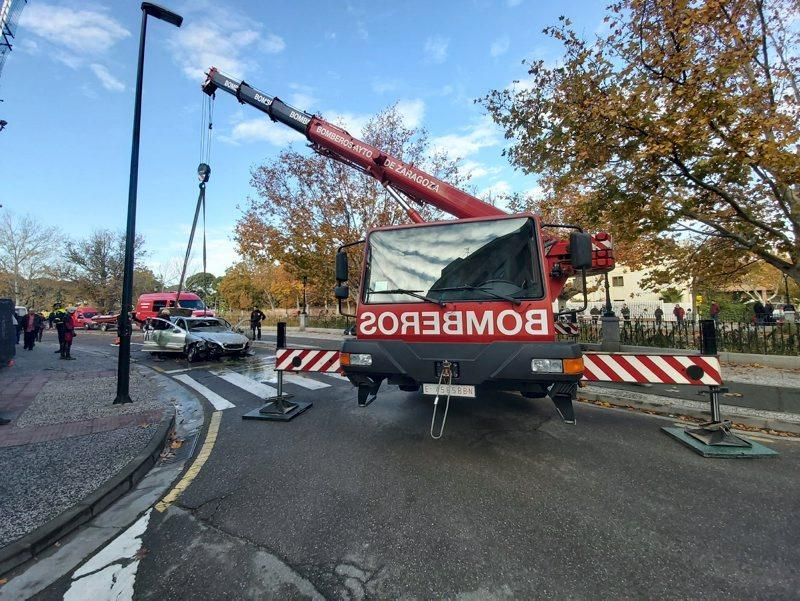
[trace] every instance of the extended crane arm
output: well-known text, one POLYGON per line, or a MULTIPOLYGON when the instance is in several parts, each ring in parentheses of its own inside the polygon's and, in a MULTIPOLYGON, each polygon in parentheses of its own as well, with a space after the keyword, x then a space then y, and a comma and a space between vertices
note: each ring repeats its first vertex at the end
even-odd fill
MULTIPOLYGON (((290 106, 276 97, 270 96, 254 88, 245 82, 231 78, 212 67, 202 88, 205 93, 210 95, 221 89, 233 95, 242 103, 248 104, 266 114, 274 121, 278 121, 305 135, 316 151, 355 167, 372 176, 386 186, 396 199, 403 200, 395 192, 399 190, 417 203, 427 203, 458 218, 486 217, 504 215, 504 211, 448 184, 440 179, 383 152, 379 149, 350 135, 347 131, 320 118, 290 106)), ((405 206, 413 221, 423 221, 413 208, 405 206)))

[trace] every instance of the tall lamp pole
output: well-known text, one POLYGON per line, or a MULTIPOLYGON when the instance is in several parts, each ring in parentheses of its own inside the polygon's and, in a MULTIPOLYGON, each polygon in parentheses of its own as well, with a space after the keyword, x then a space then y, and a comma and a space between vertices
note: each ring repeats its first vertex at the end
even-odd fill
POLYGON ((788 274, 783 274, 784 283, 785 287, 785 305, 787 306, 791 304, 789 293, 788 282, 788 274))
POLYGON ((609 279, 608 272, 604 272, 605 294, 605 309, 604 316, 611 317, 615 316, 611 302, 610 293, 609 279))
POLYGON ((135 243, 135 234, 140 132, 143 72, 147 19, 148 15, 180 28, 183 21, 183 17, 158 5, 144 1, 141 5, 142 14, 135 95, 128 205, 121 310, 118 326, 120 341, 117 374, 117 390, 114 404, 127 403, 132 402, 129 393, 131 322, 130 313, 132 302, 135 243))
POLYGON ((303 288, 303 310, 302 312, 305 316, 307 313, 307 302, 306 289, 308 277, 304 275, 302 278, 303 288))

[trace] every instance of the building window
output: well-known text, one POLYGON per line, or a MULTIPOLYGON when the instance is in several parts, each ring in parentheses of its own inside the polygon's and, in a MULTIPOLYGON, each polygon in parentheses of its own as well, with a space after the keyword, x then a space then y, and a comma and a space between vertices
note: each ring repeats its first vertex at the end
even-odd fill
POLYGON ((612 279, 612 286, 615 287, 620 287, 624 286, 623 280, 623 276, 613 276, 612 279))

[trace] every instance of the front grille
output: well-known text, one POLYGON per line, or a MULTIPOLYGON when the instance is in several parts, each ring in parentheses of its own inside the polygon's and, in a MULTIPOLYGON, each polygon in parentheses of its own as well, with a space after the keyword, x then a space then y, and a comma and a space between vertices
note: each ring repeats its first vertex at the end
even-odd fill
POLYGON ((228 350, 240 350, 244 348, 244 344, 224 344, 223 347, 228 350))

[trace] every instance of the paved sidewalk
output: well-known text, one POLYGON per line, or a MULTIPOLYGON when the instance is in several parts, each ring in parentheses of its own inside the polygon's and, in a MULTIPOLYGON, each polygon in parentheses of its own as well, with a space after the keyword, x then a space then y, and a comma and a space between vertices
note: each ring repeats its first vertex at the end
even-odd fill
POLYGON ((0 416, 11 419, 12 423, 0 427, 0 574, 43 548, 102 509, 130 488, 133 479, 141 478, 158 457, 172 424, 175 410, 159 384, 159 376, 148 370, 133 368, 131 376, 132 404, 112 405, 116 388, 115 358, 81 346, 79 337, 73 345, 74 361, 59 360, 54 333, 46 332, 44 342, 31 351, 18 350, 15 365, 0 371, 0 416))

